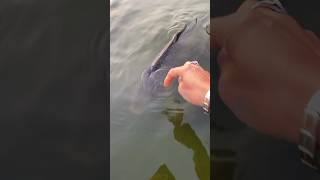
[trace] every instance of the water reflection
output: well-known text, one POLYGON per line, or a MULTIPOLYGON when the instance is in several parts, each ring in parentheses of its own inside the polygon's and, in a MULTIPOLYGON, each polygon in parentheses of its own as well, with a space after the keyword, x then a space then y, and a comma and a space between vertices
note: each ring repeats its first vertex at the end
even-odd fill
POLYGON ((161 165, 154 175, 149 179, 151 180, 174 180, 176 179, 165 164, 161 165))
MULTIPOLYGON (((183 116, 184 114, 183 109, 175 108, 167 108, 163 113, 167 116, 168 120, 172 123, 174 127, 173 131, 175 140, 193 151, 193 161, 195 166, 195 170, 197 175, 200 180, 210 180, 210 159, 206 150, 200 139, 190 125, 190 124, 183 122, 183 116)), ((163 164, 151 179, 154 180, 153 178, 158 177, 168 177, 175 179, 169 169, 163 164)))

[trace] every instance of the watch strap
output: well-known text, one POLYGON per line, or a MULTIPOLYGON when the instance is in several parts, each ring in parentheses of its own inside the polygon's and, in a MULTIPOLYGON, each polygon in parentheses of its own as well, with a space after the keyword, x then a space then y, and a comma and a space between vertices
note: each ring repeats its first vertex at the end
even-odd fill
POLYGON ((209 89, 206 94, 204 98, 203 105, 202 107, 205 112, 208 113, 209 113, 210 109, 210 89, 209 89))
POLYGON ((298 147, 300 151, 300 156, 303 163, 314 169, 319 171, 320 167, 320 149, 318 141, 320 122, 320 91, 318 91, 310 100, 307 106, 304 111, 304 116, 301 127, 299 133, 300 136, 299 143, 298 147))

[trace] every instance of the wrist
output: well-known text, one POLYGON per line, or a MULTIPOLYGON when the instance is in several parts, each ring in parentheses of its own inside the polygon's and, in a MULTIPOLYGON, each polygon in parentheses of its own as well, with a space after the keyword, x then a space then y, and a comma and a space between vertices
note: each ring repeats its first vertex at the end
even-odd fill
POLYGON ((210 79, 208 80, 206 80, 201 83, 202 84, 198 86, 197 93, 196 92, 197 96, 197 99, 195 103, 192 103, 198 106, 203 106, 203 103, 205 99, 205 97, 207 93, 210 89, 210 79))

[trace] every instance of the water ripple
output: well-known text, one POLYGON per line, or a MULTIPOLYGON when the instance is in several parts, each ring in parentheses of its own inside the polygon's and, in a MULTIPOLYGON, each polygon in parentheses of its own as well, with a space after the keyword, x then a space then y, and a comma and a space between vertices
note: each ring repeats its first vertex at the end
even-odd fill
MULTIPOLYGON (((165 108, 172 107, 173 103, 177 104, 174 98, 168 99, 166 94, 147 104, 145 113, 141 114, 136 114, 132 113, 130 104, 135 95, 138 90, 139 82, 142 71, 152 63, 154 59, 164 46, 172 37, 175 33, 181 30, 185 24, 197 17, 209 12, 210 0, 154 0, 150 1, 140 0, 110 0, 110 46, 110 103, 111 149, 111 162, 113 165, 111 168, 111 179, 148 179, 153 172, 151 167, 158 167, 160 162, 167 160, 167 165, 175 169, 173 172, 177 179, 197 179, 194 170, 194 165, 186 163, 182 164, 180 162, 188 162, 192 163, 192 154, 175 142, 172 130, 172 126, 161 112, 165 108), (139 166, 135 165, 139 160, 139 166), (134 150, 139 148, 139 152, 134 150), (134 152, 134 156, 129 154, 134 152), (122 170, 127 171, 124 174, 122 170)), ((194 131, 201 130, 205 136, 209 131, 209 121, 197 121, 197 125, 194 131)), ((179 108, 185 109, 185 102, 182 101, 178 103, 179 108)))

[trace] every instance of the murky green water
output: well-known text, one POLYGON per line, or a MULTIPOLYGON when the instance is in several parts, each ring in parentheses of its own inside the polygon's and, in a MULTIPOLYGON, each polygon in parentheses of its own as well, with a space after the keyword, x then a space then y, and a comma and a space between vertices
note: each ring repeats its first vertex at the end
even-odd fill
POLYGON ((170 102, 160 108, 142 113, 133 113, 130 109, 131 102, 134 97, 142 71, 151 64, 153 60, 169 40, 175 32, 182 28, 184 24, 196 18, 209 12, 209 0, 156 0, 151 1, 135 0, 111 0, 110 18, 111 16, 110 31, 111 38, 110 47, 111 56, 110 63, 110 93, 111 112, 110 117, 111 175, 112 180, 174 179, 183 180, 209 179, 210 167, 209 158, 210 136, 210 124, 209 117, 203 113, 201 108, 190 105, 184 102, 170 102))

